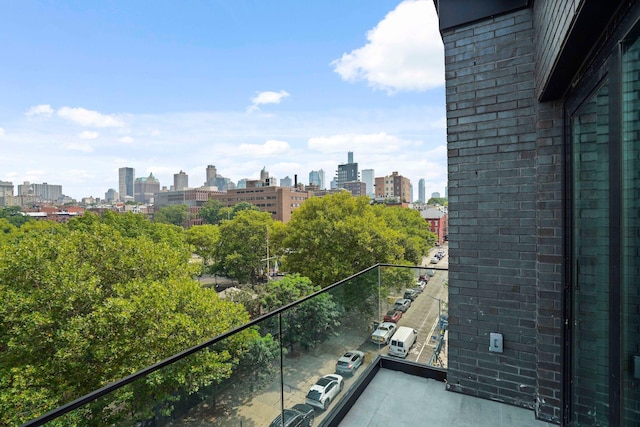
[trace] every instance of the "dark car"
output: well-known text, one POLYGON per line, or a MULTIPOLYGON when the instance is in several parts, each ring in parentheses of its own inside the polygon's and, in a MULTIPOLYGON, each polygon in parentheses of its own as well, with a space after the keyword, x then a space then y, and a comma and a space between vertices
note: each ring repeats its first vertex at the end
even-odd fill
POLYGON ((390 322, 397 323, 400 319, 402 317, 403 311, 399 310, 392 309, 387 312, 383 319, 384 322, 390 322))
MULTIPOLYGON (((292 408, 284 410, 284 427, 310 427, 313 425, 315 414, 312 406, 305 404, 296 404, 292 408)), ((282 427, 282 415, 278 415, 272 422, 269 427, 282 427)))
POLYGON ((416 290, 412 289, 407 289, 404 294, 404 298, 413 301, 417 298, 419 294, 416 290))

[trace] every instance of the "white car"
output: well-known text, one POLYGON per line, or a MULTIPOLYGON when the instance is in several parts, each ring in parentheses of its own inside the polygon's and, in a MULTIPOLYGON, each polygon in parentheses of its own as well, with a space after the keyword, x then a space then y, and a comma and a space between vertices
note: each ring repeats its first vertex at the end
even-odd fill
POLYGON ((389 341, 395 332, 397 327, 396 323, 388 322, 382 322, 378 327, 373 333, 371 337, 371 341, 375 344, 379 344, 386 345, 389 341))
POLYGON ((344 380, 342 376, 337 374, 329 374, 320 378, 310 389, 306 396, 306 404, 323 410, 327 409, 329 405, 342 390, 344 386, 344 380))

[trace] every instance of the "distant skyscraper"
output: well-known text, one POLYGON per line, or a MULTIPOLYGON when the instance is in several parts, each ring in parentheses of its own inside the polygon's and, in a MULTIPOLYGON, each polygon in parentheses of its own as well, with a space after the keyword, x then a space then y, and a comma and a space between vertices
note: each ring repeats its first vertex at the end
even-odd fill
POLYGON ((31 195, 39 197, 43 202, 55 202, 62 197, 62 185, 52 185, 45 182, 41 184, 33 183, 26 181, 22 185, 18 185, 18 195, 31 195))
POLYGON ((132 199, 134 198, 134 192, 135 170, 134 168, 127 167, 119 168, 119 196, 121 201, 125 201, 128 197, 132 199))
POLYGON ((438 192, 433 192, 431 196, 433 198, 440 198, 440 193, 438 192))
POLYGON ((134 185, 134 195, 135 201, 142 203, 152 204, 154 200, 154 195, 160 191, 160 184, 158 179, 154 177, 152 173, 148 177, 136 178, 134 185))
POLYGON ((353 163, 353 152, 348 152, 348 163, 344 164, 338 165, 338 169, 336 172, 336 188, 344 188, 344 184, 347 182, 358 181, 360 180, 358 169, 358 163, 353 163))
POLYGON ((318 186, 319 189, 324 190, 325 188, 325 176, 324 171, 321 169, 317 171, 311 171, 309 174, 309 184, 318 186))
POLYGON ((119 195, 117 191, 115 189, 111 188, 105 193, 105 198, 106 202, 111 203, 116 201, 119 199, 119 195))
POLYGON ((414 200, 414 195, 413 184, 410 183, 409 186, 409 192, 410 196, 409 198, 409 202, 413 202, 414 200))
POLYGON ((426 202, 425 197, 425 180, 421 178, 418 183, 418 199, 420 203, 424 203, 426 202))
POLYGON ((178 174, 174 174, 174 190, 182 190, 188 188, 188 176, 186 173, 181 170, 178 174))
POLYGON ((286 177, 280 180, 280 186, 285 187, 292 187, 292 179, 288 176, 286 176, 286 177))
POLYGON ((208 186, 214 186, 216 185, 215 180, 217 176, 216 166, 212 165, 208 165, 206 169, 206 180, 205 185, 208 186))
POLYGON ((12 182, 4 181, 0 181, 0 206, 9 206, 13 204, 14 187, 12 182))
POLYGON ((375 174, 374 169, 363 169, 361 174, 362 180, 366 186, 366 195, 373 198, 375 195, 375 189, 374 185, 375 181, 375 174))

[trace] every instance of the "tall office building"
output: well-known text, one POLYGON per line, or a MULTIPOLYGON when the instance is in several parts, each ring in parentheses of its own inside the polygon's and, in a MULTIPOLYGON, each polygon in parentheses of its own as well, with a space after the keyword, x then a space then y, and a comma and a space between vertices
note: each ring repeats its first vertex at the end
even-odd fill
POLYGON ((39 198, 43 202, 55 202, 62 197, 62 185, 52 185, 45 182, 41 184, 33 183, 26 181, 24 183, 18 186, 18 196, 34 196, 39 198))
POLYGON ((13 204, 14 187, 12 182, 4 181, 0 181, 0 206, 9 206, 13 204))
POLYGON ((292 187, 292 179, 288 176, 286 176, 286 177, 280 180, 280 186, 285 187, 292 187))
POLYGON ((123 167, 119 169, 119 189, 118 193, 121 201, 126 201, 128 197, 129 199, 133 200, 134 194, 135 168, 123 167))
POLYGON ((160 184, 158 179, 154 177, 152 173, 148 177, 136 178, 134 185, 134 195, 135 201, 142 203, 151 204, 154 202, 154 195, 160 192, 160 184))
POLYGON ((324 171, 321 169, 317 171, 312 170, 309 174, 309 184, 318 186, 319 189, 324 190, 325 188, 325 175, 324 171))
POLYGON ((109 203, 111 203, 115 202, 119 199, 119 195, 117 191, 115 189, 111 188, 105 193, 105 201, 109 203))
POLYGON ((366 186, 366 195, 373 198, 375 195, 375 186, 374 188, 375 180, 375 174, 374 169, 363 169, 361 174, 362 182, 364 182, 366 186))
POLYGON ((425 180, 421 178, 418 182, 418 200, 421 204, 426 202, 425 193, 425 180))
POLYGON ((217 176, 217 171, 215 166, 213 165, 208 165, 206 169, 206 177, 205 186, 214 186, 216 185, 215 180, 217 176))
POLYGON ((186 173, 181 170, 178 174, 174 174, 174 190, 182 190, 188 188, 188 176, 186 173))
POLYGON ((358 181, 360 180, 358 169, 358 163, 353 162, 353 153, 348 151, 348 163, 344 164, 338 165, 338 169, 336 172, 336 188, 344 188, 344 184, 347 182, 358 181))

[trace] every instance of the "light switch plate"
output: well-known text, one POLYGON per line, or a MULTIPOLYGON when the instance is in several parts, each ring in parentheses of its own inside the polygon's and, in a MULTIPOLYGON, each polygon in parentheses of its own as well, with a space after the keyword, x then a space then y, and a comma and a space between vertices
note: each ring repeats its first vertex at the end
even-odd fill
POLYGON ((503 351, 503 335, 499 333, 490 333, 490 342, 489 351, 498 353, 502 353, 503 351))

